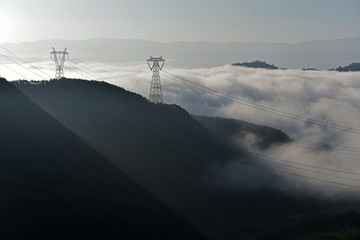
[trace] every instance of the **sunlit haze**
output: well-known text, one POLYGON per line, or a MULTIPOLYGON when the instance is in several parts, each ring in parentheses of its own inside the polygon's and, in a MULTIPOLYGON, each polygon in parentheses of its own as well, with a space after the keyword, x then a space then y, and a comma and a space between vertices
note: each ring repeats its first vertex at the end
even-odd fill
POLYGON ((324 240, 360 240, 360 0, 35 0, 1 0, 0 9, 0 197, 0 239, 103 239, 212 240, 229 239, 324 240))
POLYGON ((358 25, 360 21, 360 2, 356 0, 346 0, 342 1, 328 0, 310 1, 312 0, 296 1, 276 0, 272 1, 260 0, 228 0, 224 1, 208 0, 190 1, 192 0, 174 1, 156 0, 152 1, 140 0, 133 1, 117 0, 86 0, 72 1, 68 0, 58 1, 34 0, 30 1, 24 0, 4 0, 1 4, 1 31, 0 42, 26 42, 47 39, 82 39, 98 37, 104 37, 126 39, 142 39, 162 42, 179 41, 245 42, 286 42, 291 43, 319 39, 334 39, 359 36, 360 32, 358 25))

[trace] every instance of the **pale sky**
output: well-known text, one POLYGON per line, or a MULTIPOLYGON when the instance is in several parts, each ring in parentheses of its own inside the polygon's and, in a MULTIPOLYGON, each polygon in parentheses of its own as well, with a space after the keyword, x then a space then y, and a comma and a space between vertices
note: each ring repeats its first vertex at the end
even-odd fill
POLYGON ((291 43, 319 39, 335 39, 360 36, 360 0, 354 0, 230 0, 97 0, 1 0, 0 17, 0 42, 26 42, 47 39, 62 39, 77 40, 81 39, 103 37, 125 39, 141 39, 161 42, 184 41, 239 42, 286 42, 291 43))

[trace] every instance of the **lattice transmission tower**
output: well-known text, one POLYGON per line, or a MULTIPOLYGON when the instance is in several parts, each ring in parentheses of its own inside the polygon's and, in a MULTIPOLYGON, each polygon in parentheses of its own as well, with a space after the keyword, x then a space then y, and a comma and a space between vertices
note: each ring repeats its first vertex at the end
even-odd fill
POLYGON ((54 47, 53 46, 53 50, 50 54, 51 59, 54 59, 56 67, 56 71, 55 76, 56 79, 60 79, 60 78, 64 77, 64 67, 65 59, 69 57, 69 53, 67 51, 66 52, 67 48, 64 49, 64 51, 56 51, 54 47))
POLYGON ((163 101, 162 91, 160 79, 160 71, 163 68, 165 61, 162 57, 155 57, 149 56, 151 57, 147 60, 150 70, 152 70, 152 79, 150 87, 149 100, 150 101, 154 103, 162 103, 163 101))

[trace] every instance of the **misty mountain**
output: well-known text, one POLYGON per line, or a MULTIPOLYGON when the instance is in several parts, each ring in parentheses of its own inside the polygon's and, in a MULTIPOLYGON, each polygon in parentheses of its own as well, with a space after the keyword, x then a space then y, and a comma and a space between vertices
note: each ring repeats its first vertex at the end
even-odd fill
POLYGON ((2 209, 0 217, 1 238, 6 239, 143 239, 149 238, 160 239, 196 239, 201 238, 193 228, 175 215, 111 163, 77 136, 40 108, 5 79, 0 78, 0 179, 1 203, 2 209))
POLYGON ((360 70, 360 63, 351 63, 351 64, 344 66, 340 66, 334 69, 330 69, 331 71, 346 72, 359 72, 360 70))
POLYGON ((151 103, 141 96, 107 83, 101 82, 70 79, 34 82, 20 81, 12 83, 67 127, 75 132, 157 197, 166 202, 175 211, 209 235, 224 239, 251 237, 279 228, 294 215, 307 214, 335 207, 349 206, 348 202, 336 201, 296 191, 288 185, 286 179, 274 173, 246 164, 247 158, 238 147, 247 144, 247 134, 260 139, 254 143, 260 151, 277 144, 285 143, 290 140, 285 134, 274 129, 234 120, 200 117, 193 117, 179 106, 173 105, 151 103), (241 144, 235 146, 233 140, 239 137, 241 144))
POLYGON ((278 67, 273 64, 270 64, 266 63, 266 61, 265 61, 256 60, 251 62, 235 63, 231 64, 234 66, 242 66, 251 68, 255 68, 270 69, 278 69, 278 67))
POLYGON ((291 141, 290 137, 281 131, 270 127, 258 125, 239 120, 233 119, 228 119, 217 117, 193 116, 199 122, 219 139, 222 143, 232 147, 234 149, 245 148, 245 144, 250 144, 250 139, 254 140, 251 142, 252 146, 250 147, 260 150, 264 150, 275 145, 280 144, 288 143, 291 141))
POLYGON ((238 43, 188 42, 175 42, 163 43, 140 40, 134 40, 99 38, 73 41, 67 40, 46 40, 29 43, 8 43, 3 45, 20 55, 27 56, 29 61, 41 61, 49 59, 49 53, 52 47, 62 50, 67 47, 73 60, 80 59, 87 61, 110 63, 119 63, 139 61, 144 62, 150 54, 155 55, 162 55, 167 62, 167 66, 194 68, 203 67, 211 67, 218 66, 240 61, 241 62, 256 59, 263 59, 276 65, 286 68, 294 68, 311 67, 319 69, 327 69, 332 66, 337 66, 346 64, 349 62, 358 62, 360 53, 360 37, 355 37, 346 39, 330 40, 317 40, 292 44, 280 43, 238 43))

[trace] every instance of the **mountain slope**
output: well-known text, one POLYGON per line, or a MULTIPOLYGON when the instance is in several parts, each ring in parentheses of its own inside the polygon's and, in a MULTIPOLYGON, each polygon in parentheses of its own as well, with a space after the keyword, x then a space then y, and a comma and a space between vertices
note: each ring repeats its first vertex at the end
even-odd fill
POLYGON ((239 120, 232 119, 228 119, 217 117, 193 116, 199 122, 216 136, 219 140, 225 144, 230 146, 235 149, 239 149, 239 147, 245 147, 244 144, 251 144, 253 148, 258 148, 259 150, 263 150, 277 144, 281 144, 290 142, 291 140, 286 134, 279 130, 269 127, 265 126, 261 126, 243 121, 239 120))
POLYGON ((0 187, 2 212, 0 216, 0 222, 1 236, 5 239, 116 239, 122 238, 133 239, 153 238, 158 239, 176 239, 201 238, 189 225, 177 217, 113 165, 74 134, 32 102, 11 84, 1 77, 0 82, 0 187))
POLYGON ((169 189, 174 190, 170 182, 177 185, 186 182, 192 182, 194 178, 199 178, 211 163, 227 159, 232 155, 231 151, 219 144, 215 138, 183 109, 175 105, 157 105, 150 103, 142 97, 136 94, 128 92, 121 88, 102 82, 65 79, 34 83, 24 82, 13 82, 17 87, 52 115, 89 142, 108 157, 125 171, 147 187, 160 194, 168 194, 169 189), (169 183, 169 187, 162 184, 165 178, 169 183))
POLYGON ((352 63, 346 66, 340 66, 334 69, 329 69, 333 71, 336 70, 334 71, 345 72, 359 72, 360 70, 360 63, 352 63))
POLYGON ((271 69, 279 69, 278 67, 273 64, 269 64, 264 61, 256 60, 251 62, 234 63, 231 65, 236 66, 241 66, 250 68, 254 68, 271 69))
POLYGON ((309 240, 331 239, 338 240, 355 240, 360 238, 360 212, 353 210, 348 210, 340 212, 323 213, 319 216, 309 216, 304 220, 300 220, 299 222, 290 224, 285 224, 279 231, 274 231, 270 234, 266 234, 257 240, 264 240, 273 239, 280 240, 284 239, 309 240))
MULTIPOLYGON (((206 122, 210 125, 215 122, 215 128, 208 130, 189 115, 186 111, 175 105, 153 104, 137 94, 128 92, 121 88, 101 82, 67 79, 39 82, 22 81, 13 83, 33 100, 92 145, 108 157, 122 169, 133 176, 140 183, 167 203, 178 213, 212 236, 219 236, 224 239, 240 239, 257 236, 261 233, 277 228, 286 222, 291 216, 319 211, 348 205, 318 198, 301 192, 292 191, 291 183, 287 189, 288 179, 273 172, 243 163, 244 155, 235 155, 234 151, 224 146, 232 136, 243 138, 243 133, 257 135, 260 139, 265 136, 269 137, 263 143, 259 142, 259 147, 270 147, 273 141, 280 143, 287 141, 287 136, 279 131, 234 120, 210 118, 206 122), (220 136, 215 132, 219 130, 220 136)), ((236 153, 242 152, 236 147, 236 153)))

